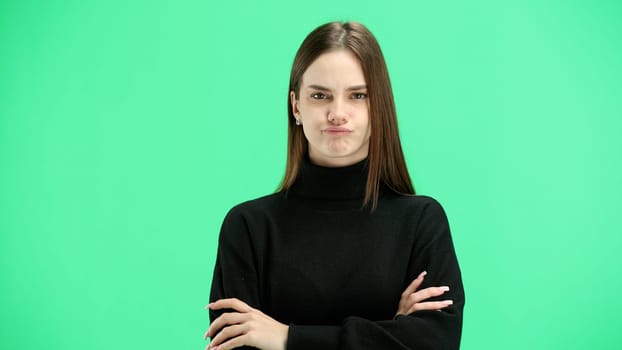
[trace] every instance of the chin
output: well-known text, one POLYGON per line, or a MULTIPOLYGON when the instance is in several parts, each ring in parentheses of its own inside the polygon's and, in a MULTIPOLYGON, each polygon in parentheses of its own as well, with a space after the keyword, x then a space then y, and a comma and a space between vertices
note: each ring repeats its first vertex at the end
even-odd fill
POLYGON ((346 150, 344 151, 335 151, 329 152, 326 154, 328 157, 335 158, 340 158, 349 157, 353 155, 353 152, 346 150))

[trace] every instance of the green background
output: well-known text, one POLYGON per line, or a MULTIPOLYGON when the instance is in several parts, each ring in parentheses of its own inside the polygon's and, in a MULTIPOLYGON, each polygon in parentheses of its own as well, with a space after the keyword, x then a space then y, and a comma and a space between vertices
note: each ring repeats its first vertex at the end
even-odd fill
POLYGON ((143 1, 2 1, 0 9, 0 349, 201 349, 208 320, 206 311, 219 227, 227 210, 236 203, 274 191, 285 169, 287 77, 296 49, 308 32, 325 21, 350 19, 363 22, 374 32, 383 47, 393 83, 404 150, 418 192, 438 198, 448 212, 467 294, 462 349, 615 349, 622 343, 620 258, 622 246, 622 3, 618 1, 395 1, 143 1))

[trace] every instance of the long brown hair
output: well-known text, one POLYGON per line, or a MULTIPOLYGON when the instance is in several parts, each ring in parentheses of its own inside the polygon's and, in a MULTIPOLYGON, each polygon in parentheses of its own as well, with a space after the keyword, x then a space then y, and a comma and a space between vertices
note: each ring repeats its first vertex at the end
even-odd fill
MULTIPOLYGON (((396 192, 407 194, 415 194, 405 162, 398 131, 394 99, 386 64, 378 42, 370 31, 364 25, 354 22, 331 22, 320 26, 311 32, 305 39, 296 54, 290 75, 289 92, 293 91, 298 100, 302 77, 307 68, 321 55, 329 50, 340 49, 348 49, 357 56, 361 64, 367 86, 369 99, 371 131, 368 159, 368 176, 364 204, 372 203, 372 209, 377 207, 380 184, 383 183, 396 192)), ((308 144, 301 127, 296 125, 290 98, 288 92, 288 149, 286 171, 278 190, 286 190, 292 186, 295 181, 304 158, 308 151, 308 144)))

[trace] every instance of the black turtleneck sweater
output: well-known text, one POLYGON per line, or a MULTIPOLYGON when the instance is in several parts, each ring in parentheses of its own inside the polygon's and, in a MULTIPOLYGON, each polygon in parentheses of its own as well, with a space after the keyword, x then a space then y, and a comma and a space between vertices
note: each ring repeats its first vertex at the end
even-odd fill
MULTIPOLYGON (((327 168, 313 165, 306 161, 291 189, 236 205, 227 215, 222 226, 210 300, 235 297, 281 322, 289 325, 287 350, 321 349, 458 349, 461 335, 464 295, 460 272, 445 214, 438 202, 429 197, 397 194, 383 187, 375 212, 362 207, 367 175, 366 160, 343 168, 327 168), (402 292, 424 269, 428 273, 421 288, 447 285, 451 291, 431 300, 453 299, 454 305, 439 311, 419 311, 394 319, 402 292)), ((222 312, 210 312, 212 322, 222 312)))

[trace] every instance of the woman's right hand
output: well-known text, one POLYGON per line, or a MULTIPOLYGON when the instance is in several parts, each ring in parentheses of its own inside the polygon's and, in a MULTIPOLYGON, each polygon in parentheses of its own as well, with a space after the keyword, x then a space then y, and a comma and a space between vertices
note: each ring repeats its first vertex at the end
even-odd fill
POLYGON ((405 290, 401 296, 396 317, 399 315, 407 315, 419 310, 433 310, 440 311, 441 309, 453 304, 453 300, 433 301, 424 302, 424 300, 444 294, 449 288, 448 286, 430 287, 416 291, 422 283, 427 272, 423 271, 405 290))

